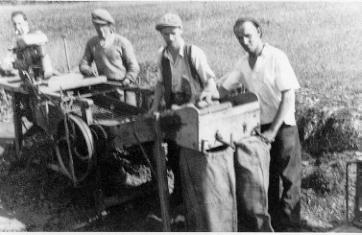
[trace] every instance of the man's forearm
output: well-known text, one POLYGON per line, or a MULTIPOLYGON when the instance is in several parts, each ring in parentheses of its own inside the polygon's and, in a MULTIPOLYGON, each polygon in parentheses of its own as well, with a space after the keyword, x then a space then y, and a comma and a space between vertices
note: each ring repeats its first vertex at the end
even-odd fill
POLYGON ((133 83, 136 84, 138 75, 140 71, 140 67, 136 57, 134 49, 131 43, 127 40, 125 40, 122 45, 122 49, 121 50, 123 51, 122 58, 123 62, 124 61, 126 69, 125 79, 127 79, 133 83))
POLYGON ((285 117, 288 112, 292 107, 292 105, 294 102, 295 101, 294 90, 290 89, 291 90, 282 91, 282 95, 280 104, 276 115, 271 125, 270 130, 274 132, 276 134, 283 123, 285 117))
POLYGON ((132 83, 136 84, 137 82, 137 78, 140 71, 140 68, 137 62, 136 61, 131 63, 127 72, 125 76, 125 79, 127 79, 131 81, 132 83))
POLYGON ((205 85, 205 87, 202 92, 206 92, 211 94, 212 98, 217 98, 218 100, 219 96, 219 93, 217 89, 215 80, 211 78, 209 79, 208 79, 205 85))
POLYGON ((93 71, 93 70, 89 62, 83 58, 80 63, 79 66, 79 71, 84 75, 89 75, 90 72, 93 71))

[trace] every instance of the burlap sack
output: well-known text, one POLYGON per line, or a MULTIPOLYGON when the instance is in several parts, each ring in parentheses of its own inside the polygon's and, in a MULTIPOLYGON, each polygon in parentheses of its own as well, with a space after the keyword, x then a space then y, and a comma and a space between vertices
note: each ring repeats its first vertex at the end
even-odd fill
POLYGON ((241 140, 235 144, 235 153, 234 157, 235 165, 236 187, 238 219, 238 231, 245 232, 269 232, 273 231, 270 220, 270 216, 268 212, 268 189, 269 183, 270 145, 265 143, 258 136, 251 136, 241 140))
POLYGON ((235 180, 233 150, 229 147, 223 146, 204 153, 185 148, 181 148, 180 161, 180 170, 183 195, 186 211, 186 222, 188 231, 197 231, 228 232, 237 231, 237 220, 235 180))

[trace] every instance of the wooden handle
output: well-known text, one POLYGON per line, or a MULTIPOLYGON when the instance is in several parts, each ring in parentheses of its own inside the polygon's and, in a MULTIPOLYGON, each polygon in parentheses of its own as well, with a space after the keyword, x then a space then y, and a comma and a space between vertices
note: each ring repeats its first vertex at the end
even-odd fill
POLYGON ((162 144, 162 137, 159 120, 159 116, 155 114, 154 119, 154 129, 155 133, 154 150, 153 155, 155 163, 157 183, 158 187, 158 191, 160 203, 162 220, 163 224, 163 231, 170 232, 171 230, 169 211, 169 193, 167 177, 166 165, 165 154, 161 144, 162 144))

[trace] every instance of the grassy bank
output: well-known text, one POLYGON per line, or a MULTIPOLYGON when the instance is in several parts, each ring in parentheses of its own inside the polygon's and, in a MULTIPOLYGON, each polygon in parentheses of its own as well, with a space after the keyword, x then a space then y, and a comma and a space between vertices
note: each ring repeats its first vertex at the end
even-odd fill
POLYGON ((117 31, 131 40, 134 44, 139 62, 154 62, 158 48, 163 44, 161 36, 154 30, 155 21, 164 13, 168 11, 178 12, 184 21, 184 36, 187 41, 198 45, 205 50, 211 65, 218 77, 230 70, 238 57, 243 52, 234 37, 232 31, 233 22, 240 16, 252 16, 260 20, 264 29, 265 40, 271 44, 281 48, 287 53, 301 83, 302 87, 312 89, 323 94, 333 92, 333 95, 349 94, 353 97, 362 91, 362 69, 360 65, 362 58, 362 29, 359 24, 362 20, 362 3, 314 2, 292 2, 286 3, 272 2, 268 3, 258 2, 189 2, 145 3, 141 4, 136 2, 91 2, 87 3, 22 5, 14 6, 0 6, 0 23, 2 27, 0 37, 0 51, 2 55, 11 44, 13 32, 9 17, 12 11, 21 9, 27 14, 32 25, 46 32, 49 38, 48 50, 56 68, 61 71, 65 71, 66 65, 61 35, 66 35, 70 51, 71 66, 76 68, 88 38, 95 34, 90 18, 90 13, 94 8, 101 7, 108 9, 115 18, 117 31))

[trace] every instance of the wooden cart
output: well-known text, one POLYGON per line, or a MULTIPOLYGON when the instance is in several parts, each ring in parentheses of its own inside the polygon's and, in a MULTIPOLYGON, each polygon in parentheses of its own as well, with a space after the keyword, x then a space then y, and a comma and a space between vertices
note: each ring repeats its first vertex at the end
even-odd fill
POLYGON ((12 94, 16 157, 20 156, 23 138, 22 120, 24 115, 21 109, 22 103, 28 101, 31 108, 31 117, 33 124, 42 129, 51 140, 55 150, 56 160, 48 165, 51 169, 66 175, 76 186, 87 177, 92 168, 97 167, 97 159, 108 145, 122 148, 149 142, 154 142, 153 153, 154 168, 153 173, 157 182, 163 220, 164 230, 170 232, 170 225, 168 213, 168 188, 165 164, 165 155, 162 144, 164 138, 174 139, 182 147, 194 149, 198 151, 205 151, 224 143, 232 144, 234 140, 250 135, 252 131, 260 126, 259 106, 255 94, 244 94, 201 110, 192 105, 188 105, 174 111, 166 111, 158 115, 146 115, 148 103, 151 97, 151 91, 139 89, 123 89, 124 92, 136 92, 137 106, 132 106, 120 101, 116 93, 122 88, 116 83, 107 81, 105 77, 97 77, 85 78, 79 74, 71 73, 54 77, 29 89, 25 90, 19 77, 0 78, 0 87, 12 94))

